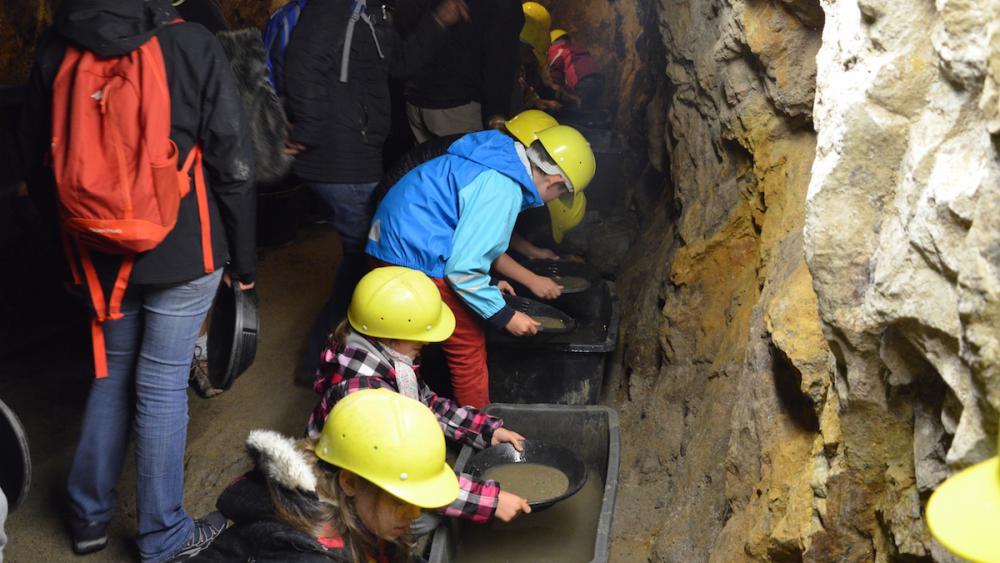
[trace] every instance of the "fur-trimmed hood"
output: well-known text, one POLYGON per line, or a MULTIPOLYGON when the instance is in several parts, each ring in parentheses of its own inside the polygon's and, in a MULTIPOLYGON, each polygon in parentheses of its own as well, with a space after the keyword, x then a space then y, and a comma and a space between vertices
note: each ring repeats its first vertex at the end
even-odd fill
POLYGON ((255 151, 255 171, 258 190, 262 192, 272 192, 279 189, 288 189, 285 181, 290 174, 293 158, 284 152, 284 144, 288 129, 288 121, 284 110, 267 76, 264 47, 259 30, 254 29, 218 32, 217 37, 231 63, 249 123, 251 136, 255 151))
POLYGON ((279 433, 269 430, 255 430, 250 432, 246 442, 247 451, 259 469, 267 479, 289 490, 315 494, 317 483, 316 477, 312 468, 300 451, 295 448, 295 441, 279 433))

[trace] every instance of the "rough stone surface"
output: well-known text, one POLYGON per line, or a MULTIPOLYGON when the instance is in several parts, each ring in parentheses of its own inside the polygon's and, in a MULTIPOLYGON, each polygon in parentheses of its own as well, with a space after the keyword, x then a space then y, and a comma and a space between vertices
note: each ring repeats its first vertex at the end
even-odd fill
POLYGON ((661 164, 650 149, 652 167, 670 173, 671 189, 662 190, 618 276, 624 315, 618 361, 607 391, 624 416, 625 446, 613 555, 615 561, 835 561, 952 560, 927 532, 921 513, 930 491, 955 470, 993 455, 1000 394, 997 366, 1000 359, 1000 236, 1000 183, 996 136, 1000 131, 1000 3, 986 0, 893 1, 881 0, 659 0, 656 11, 665 52, 667 80, 646 107, 647 122, 663 126, 649 132, 649 147, 663 146, 668 156, 661 164))
POLYGON ((865 416, 892 414, 900 439, 912 444, 903 460, 868 443, 861 450, 890 465, 881 482, 880 523, 887 535, 877 553, 942 557, 930 543, 920 518, 921 499, 953 470, 994 455, 997 413, 1000 402, 996 360, 1000 359, 998 220, 1000 172, 994 134, 998 132, 996 82, 1000 53, 995 36, 1000 4, 984 0, 923 2, 827 1, 823 46, 818 55, 819 76, 815 109, 818 144, 807 206, 806 249, 818 296, 823 328, 837 357, 838 387, 844 427, 865 425, 865 416), (913 416, 900 419, 901 406, 913 416))
POLYGON ((0 3, 0 85, 18 85, 27 81, 33 61, 35 44, 51 21, 53 13, 53 2, 44 0, 22 0, 0 3))
POLYGON ((665 111, 661 145, 666 148, 672 190, 663 190, 655 210, 626 259, 618 279, 625 313, 619 365, 608 390, 623 414, 626 439, 613 560, 681 561, 800 560, 824 527, 822 518, 831 508, 830 476, 842 465, 843 434, 833 384, 833 360, 820 325, 812 279, 802 251, 805 201, 816 144, 811 124, 816 75, 814 57, 820 46, 824 15, 817 2, 661 0, 658 4, 658 19, 666 57, 666 103, 653 99, 646 112, 665 111))

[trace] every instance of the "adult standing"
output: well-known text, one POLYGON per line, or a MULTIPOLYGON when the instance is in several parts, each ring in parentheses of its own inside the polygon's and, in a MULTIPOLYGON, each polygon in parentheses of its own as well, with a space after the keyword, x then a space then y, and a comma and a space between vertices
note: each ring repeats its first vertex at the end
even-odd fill
MULTIPOLYGON (((406 83, 407 118, 417 142, 422 143, 433 138, 482 130, 486 126, 492 126, 510 116, 510 95, 517 76, 519 64, 519 35, 524 22, 524 15, 519 0, 470 0, 469 5, 472 20, 455 26, 450 32, 447 47, 442 49, 406 83)), ((410 0, 398 5, 399 25, 405 34, 415 19, 413 14, 434 4, 434 0, 410 0)))
POLYGON ((348 303, 357 282, 367 270, 367 259, 363 251, 373 210, 373 191, 382 174, 382 146, 390 131, 389 75, 406 76, 416 71, 447 40, 446 28, 470 17, 464 0, 445 0, 421 18, 412 34, 403 40, 391 25, 388 8, 374 1, 328 0, 308 3, 300 15, 286 53, 285 80, 290 124, 289 152, 296 155, 293 171, 328 208, 328 219, 341 236, 342 254, 331 295, 317 318, 307 340, 306 351, 295 377, 298 382, 311 382, 328 334, 345 315, 348 303))
MULTIPOLYGON (((107 374, 93 381, 68 482, 73 548, 79 554, 104 548, 129 434, 134 433, 139 554, 144 563, 179 561, 206 547, 227 524, 218 512, 194 521, 183 508, 188 373, 195 340, 223 274, 222 265, 231 260, 229 276, 245 290, 253 286, 256 266, 254 231, 255 220, 254 163, 246 119, 231 67, 217 39, 201 25, 176 21, 178 15, 167 0, 63 0, 56 15, 56 26, 39 47, 22 124, 22 146, 29 169, 29 187, 42 213, 57 217, 53 169, 47 166, 54 98, 53 81, 70 46, 103 60, 131 55, 155 38, 159 44, 169 103, 169 137, 182 161, 198 146, 204 156, 205 190, 192 189, 180 202, 176 223, 159 245, 135 256, 129 285, 121 301, 121 316, 102 323, 107 374)), ((108 294, 122 257, 93 251, 94 282, 108 294)), ((114 100, 91 94, 95 104, 113 106, 114 100)))

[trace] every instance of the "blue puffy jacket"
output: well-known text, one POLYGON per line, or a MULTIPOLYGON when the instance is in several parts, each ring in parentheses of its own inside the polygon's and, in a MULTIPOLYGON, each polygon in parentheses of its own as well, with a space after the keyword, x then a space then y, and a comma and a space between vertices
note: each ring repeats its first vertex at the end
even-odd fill
POLYGON ((385 262, 418 270, 432 277, 445 277, 461 298, 482 317, 502 328, 513 315, 513 310, 507 307, 498 289, 490 284, 489 271, 493 261, 506 251, 518 213, 526 208, 542 206, 543 202, 534 185, 523 147, 505 134, 495 131, 486 131, 467 135, 452 144, 445 155, 426 162, 407 173, 388 193, 375 213, 366 249, 368 254, 385 262))

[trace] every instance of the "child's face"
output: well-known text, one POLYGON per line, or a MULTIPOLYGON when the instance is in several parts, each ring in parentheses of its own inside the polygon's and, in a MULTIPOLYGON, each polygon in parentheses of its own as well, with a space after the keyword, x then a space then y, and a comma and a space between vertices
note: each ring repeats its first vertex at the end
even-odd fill
POLYGON ((542 200, 547 203, 569 192, 564 179, 562 175, 554 174, 546 174, 538 168, 533 165, 532 170, 533 179, 537 190, 542 200))
POLYGON ((345 475, 344 488, 348 495, 354 499, 354 506, 359 518, 368 530, 381 539, 388 541, 393 541, 407 534, 412 523, 421 514, 421 509, 393 496, 374 485, 357 477, 355 474, 345 475))
POLYGON ((390 340, 386 343, 397 352, 412 358, 416 358, 426 343, 422 342, 405 340, 390 340))

